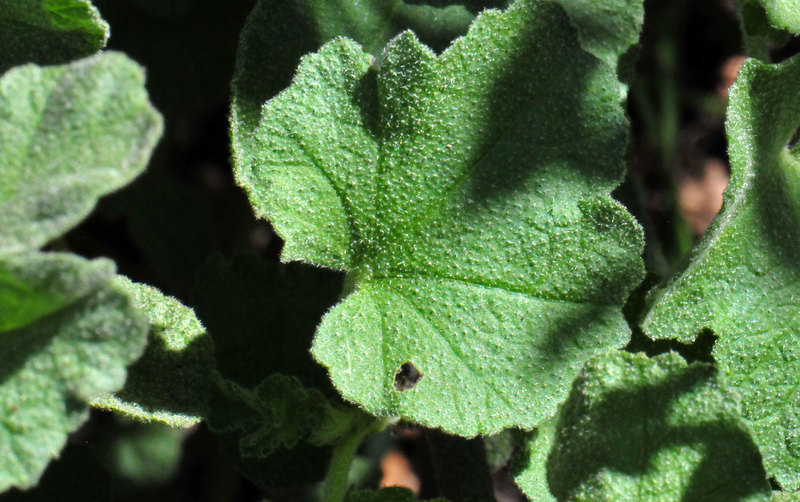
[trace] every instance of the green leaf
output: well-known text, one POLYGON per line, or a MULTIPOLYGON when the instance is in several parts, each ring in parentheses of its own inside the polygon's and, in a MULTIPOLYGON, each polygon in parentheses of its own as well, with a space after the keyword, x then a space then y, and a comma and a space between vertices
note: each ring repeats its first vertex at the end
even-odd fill
POLYGON ((777 491, 772 494, 771 502, 796 502, 800 501, 800 493, 796 492, 792 493, 786 492, 777 492, 777 491))
POLYGON ((222 450, 247 477, 263 488, 287 487, 321 480, 331 456, 330 445, 347 433, 355 422, 363 419, 363 414, 356 409, 333 403, 318 390, 306 387, 295 377, 277 374, 270 376, 251 391, 231 381, 219 378, 210 398, 208 421, 211 428, 219 437, 222 450))
POLYGON ((539 425, 528 441, 523 446, 512 461, 510 472, 517 484, 529 500, 540 502, 550 502, 556 500, 549 488, 547 474, 547 462, 556 433, 558 422, 558 414, 539 425))
POLYGON ((764 10, 769 21, 774 27, 786 30, 795 33, 800 33, 800 0, 750 0, 751 3, 759 4, 764 10))
POLYGON ((713 366, 700 363, 687 365, 679 355, 672 353, 651 359, 643 355, 618 352, 590 359, 573 384, 569 397, 559 412, 554 433, 546 429, 535 440, 529 458, 531 473, 523 471, 516 479, 530 497, 541 492, 542 460, 546 456, 547 482, 557 500, 617 501, 662 500, 708 501, 767 500, 771 492, 756 448, 747 425, 740 415, 741 406, 736 395, 729 391, 713 366), (541 438, 552 439, 549 452, 545 456, 541 438))
MULTIPOLYGON (((400 487, 389 487, 374 491, 364 491, 352 493, 346 498, 346 502, 415 502, 418 500, 412 491, 406 488, 400 487)), ((428 499, 432 502, 447 502, 448 499, 440 498, 428 499)))
POLYGON ((583 50, 565 12, 556 4, 520 0, 506 12, 485 11, 464 38, 437 57, 408 32, 395 39, 375 63, 357 44, 340 38, 303 60, 292 87, 265 105, 256 136, 237 139, 249 152, 238 158, 237 175, 259 214, 269 219, 286 242, 281 259, 304 261, 349 272, 349 298, 328 313, 318 331, 313 350, 344 397, 376 415, 399 415, 461 435, 490 434, 512 425, 530 427, 551 415, 575 372, 590 355, 625 343, 629 332, 619 307, 641 276, 641 232, 635 221, 608 194, 622 179, 628 128, 621 104, 626 91, 611 68, 583 50), (253 165, 241 162, 243 158, 259 159, 253 165), (537 404, 519 409, 520 402, 537 404))
POLYGON ((43 68, 30 65, 13 69, 0 78, 0 178, 0 212, 3 216, 3 227, 0 231, 0 254, 42 246, 75 225, 91 211, 99 197, 128 183, 144 169, 162 129, 160 117, 147 100, 142 69, 122 54, 105 53, 69 65, 43 68))
MULTIPOLYGON (((622 56, 637 45, 644 16, 643 0, 560 0, 559 3, 563 6, 570 18, 571 23, 578 31, 579 38, 584 49, 605 62, 610 66, 615 67, 622 56)), ((627 58, 624 62, 632 64, 627 58)))
POLYGON ((117 188, 141 170, 160 131, 160 117, 148 106, 140 68, 119 54, 106 54, 64 66, 45 68, 27 66, 8 71, 0 80, 0 207, 4 223, 0 233, 0 335, 5 353, 0 362, 0 482, 0 490, 34 485, 49 461, 61 450, 68 434, 87 419, 89 407, 87 402, 99 395, 118 390, 125 383, 126 367, 140 355, 145 343, 146 323, 132 305, 125 291, 110 283, 115 275, 113 263, 104 260, 88 261, 72 255, 38 253, 34 249, 69 229, 90 211, 98 197, 117 188))
POLYGON ((779 65, 767 65, 751 59, 745 63, 731 91, 727 127, 732 173, 723 208, 694 254, 687 268, 665 288, 655 293, 652 307, 642 326, 650 337, 690 341, 703 330, 710 329, 718 336, 712 354, 722 371, 742 395, 745 418, 749 421, 762 454, 767 472, 785 488, 800 489, 800 353, 798 349, 797 320, 800 292, 800 181, 798 152, 790 146, 800 122, 800 56, 779 65))
POLYGON ((260 0, 252 11, 241 34, 232 92, 231 123, 233 131, 233 149, 241 164, 251 162, 246 158, 251 152, 248 142, 258 125, 262 104, 289 84, 300 57, 319 48, 322 44, 340 36, 346 36, 362 44, 369 53, 378 54, 388 41, 405 29, 413 29, 423 42, 437 49, 443 49, 455 38, 465 33, 476 12, 487 6, 505 6, 507 0, 449 2, 386 0, 282 0, 276 1, 260 0))
POLYGON ((36 286, 15 299, 13 292, 3 291, 0 297, 5 312, 8 299, 27 313, 24 324, 17 322, 12 327, 0 330, 4 354, 0 362, 0 466, 0 492, 12 486, 27 487, 34 485, 47 464, 62 449, 68 434, 89 418, 87 401, 98 395, 116 390, 125 383, 125 367, 139 356, 144 346, 146 326, 130 303, 127 294, 109 283, 114 274, 113 264, 104 260, 90 262, 72 255, 35 253, 28 256, 13 254, 0 256, 0 275, 18 284, 32 283, 36 286), (59 298, 57 308, 41 309, 44 299, 59 298))
POLYGON ((93 406, 118 412, 144 422, 155 421, 176 427, 188 427, 197 423, 205 412, 205 401, 211 373, 214 368, 213 345, 210 337, 195 316, 193 311, 175 299, 164 295, 155 288, 132 282, 123 277, 118 277, 117 284, 127 291, 135 301, 138 307, 149 318, 150 326, 147 347, 144 354, 131 368, 124 388, 115 394, 98 397, 91 402, 93 406))
POLYGON ((58 64, 94 54, 104 47, 109 35, 109 27, 89 0, 0 0, 0 40, 4 49, 0 52, 0 74, 14 66, 26 63, 49 64, 58 64))
POLYGON ((104 468, 131 485, 133 490, 144 491, 149 487, 164 483, 174 476, 180 466, 184 432, 159 424, 149 424, 120 419, 110 429, 103 432, 97 440, 92 441, 93 447, 102 461, 104 468))
POLYGON ((318 481, 324 477, 331 455, 331 447, 310 441, 309 433, 331 405, 326 396, 336 396, 323 369, 312 360, 308 351, 314 331, 322 315, 337 299, 341 284, 340 276, 333 272, 298 264, 283 265, 266 262, 251 254, 241 254, 228 263, 220 257, 213 258, 199 271, 194 296, 196 312, 213 338, 218 371, 224 379, 214 389, 209 407, 209 423, 218 435, 221 451, 250 479, 263 488, 284 487, 318 481), (274 386, 289 387, 287 392, 274 392, 274 386), (284 431, 271 439, 271 433, 284 431), (263 417, 272 417, 267 423, 263 417))

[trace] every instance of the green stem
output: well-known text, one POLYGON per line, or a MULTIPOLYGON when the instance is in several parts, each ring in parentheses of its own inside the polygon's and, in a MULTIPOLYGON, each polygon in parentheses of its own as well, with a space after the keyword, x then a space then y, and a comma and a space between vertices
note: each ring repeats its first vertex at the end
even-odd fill
POLYGON ((379 419, 369 416, 358 419, 348 433, 344 435, 334 444, 333 455, 331 459, 329 469, 323 484, 323 502, 343 502, 349 486, 349 476, 350 467, 358 449, 365 438, 371 434, 383 430, 390 422, 386 419, 379 419))

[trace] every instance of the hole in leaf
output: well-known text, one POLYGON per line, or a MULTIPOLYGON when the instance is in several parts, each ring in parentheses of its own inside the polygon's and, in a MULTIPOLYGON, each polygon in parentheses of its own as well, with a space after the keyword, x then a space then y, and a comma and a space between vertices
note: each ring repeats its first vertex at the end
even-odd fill
POLYGON ((394 379, 394 386, 397 391, 402 392, 413 388, 423 376, 423 373, 418 370, 413 363, 407 362, 402 364, 395 374, 394 379))

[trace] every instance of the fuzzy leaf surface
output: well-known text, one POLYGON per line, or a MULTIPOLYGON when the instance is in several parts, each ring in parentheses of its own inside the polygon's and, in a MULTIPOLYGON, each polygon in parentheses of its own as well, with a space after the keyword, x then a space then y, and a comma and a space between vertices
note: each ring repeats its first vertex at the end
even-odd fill
POLYGON ((327 314, 316 335, 313 352, 344 397, 377 415, 400 415, 462 435, 489 434, 511 425, 530 427, 553 413, 575 371, 594 353, 623 344, 629 332, 618 307, 641 276, 641 232, 634 220, 609 194, 622 178, 628 129, 621 104, 626 89, 615 78, 615 70, 583 50, 564 10, 558 4, 519 0, 507 12, 485 11, 466 35, 438 57, 407 31, 394 40, 371 69, 370 57, 356 43, 340 38, 303 60, 291 87, 265 105, 259 126, 247 145, 253 164, 238 163, 237 175, 258 213, 269 219, 286 242, 281 257, 349 271, 350 297, 327 314), (397 391, 396 374, 408 362, 422 375, 413 390, 397 391), (520 411, 519 402, 538 404, 520 411))
POLYGON ((48 64, 58 64, 94 54, 104 47, 109 35, 109 27, 89 0, 0 0, 0 38, 3 44, 3 49, 0 53, 0 74, 14 66, 27 63, 48 64))
POLYGON ((250 163, 249 155, 254 153, 249 143, 259 122, 262 105, 289 84, 301 56, 319 49, 321 45, 339 36, 345 36, 358 42, 370 53, 377 55, 391 39, 405 29, 413 29, 424 42, 438 49, 446 47, 453 38, 463 35, 474 18, 474 13, 489 4, 506 4, 508 0, 452 2, 442 6, 440 1, 364 0, 357 2, 345 0, 260 0, 253 9, 242 31, 237 56, 236 69, 232 86, 231 124, 232 128, 233 150, 240 164, 250 163))
POLYGON ((775 27, 795 33, 800 33, 800 0, 750 0, 762 6, 770 23, 775 27))
POLYGON ((92 401, 93 406, 118 412, 144 422, 156 421, 175 427, 189 427, 200 420, 206 409, 205 402, 210 375, 214 368, 213 344, 205 329, 198 321, 193 311, 174 298, 166 296, 155 288, 132 282, 123 277, 118 277, 117 284, 128 292, 134 299, 137 306, 147 317, 150 323, 147 348, 142 356, 131 368, 124 388, 115 394, 100 397, 92 401))
POLYGON ((89 407, 87 401, 98 395, 116 390, 124 385, 126 374, 125 367, 139 356, 145 344, 146 323, 133 307, 126 293, 109 283, 115 274, 113 264, 105 260, 87 261, 74 255, 27 253, 0 256, 0 276, 19 284, 33 284, 39 296, 29 289, 16 298, 14 290, 1 289, 0 302, 3 308, 10 297, 12 305, 20 305, 27 314, 24 323, 17 322, 0 330, 0 338, 3 355, 0 359, 0 466, 0 492, 13 486, 28 487, 34 485, 50 460, 55 457, 64 445, 67 435, 87 419, 89 407), (51 309, 42 310, 43 299, 59 298, 51 309), (28 303, 36 304, 34 308, 26 309, 28 303))
POLYGON ((160 115, 150 105, 144 87, 144 76, 141 68, 121 53, 105 53, 72 64, 45 68, 29 65, 13 69, 0 77, 0 179, 0 214, 4 215, 0 234, 0 253, 40 247, 75 225, 91 211, 99 197, 128 183, 145 168, 162 128, 160 115))
POLYGON ((517 482, 532 497, 541 493, 543 440, 552 438, 546 458, 547 482, 556 500, 595 501, 680 500, 685 501, 752 501, 769 499, 770 491, 758 450, 741 415, 738 396, 727 390, 724 380, 711 365, 700 363, 689 365, 675 353, 649 359, 643 355, 616 352, 591 359, 573 383, 571 393, 555 419, 555 431, 547 430, 534 441, 528 457, 529 467, 516 477, 517 482))
POLYGON ((764 459, 766 470, 786 489, 800 489, 800 338, 797 327, 800 320, 800 170, 800 155, 789 146, 800 123, 800 58, 795 57, 779 65, 770 65, 751 60, 745 63, 731 92, 727 126, 732 173, 723 208, 695 252, 687 268, 667 286, 654 294, 653 305, 642 326, 649 336, 660 339, 673 338, 689 342, 704 329, 711 329, 718 337, 712 355, 728 379, 743 397, 745 417, 750 423, 764 459))

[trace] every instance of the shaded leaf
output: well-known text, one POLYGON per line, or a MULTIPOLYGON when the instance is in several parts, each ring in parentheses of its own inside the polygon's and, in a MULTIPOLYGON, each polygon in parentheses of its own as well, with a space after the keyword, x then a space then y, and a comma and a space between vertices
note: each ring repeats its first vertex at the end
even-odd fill
POLYGON ((200 270, 194 295, 197 314, 208 329, 214 341, 217 366, 222 378, 215 387, 209 407, 209 423, 218 436, 222 451, 246 476, 263 488, 287 487, 322 480, 331 456, 331 448, 308 438, 315 425, 324 422, 325 410, 332 408, 327 396, 336 396, 323 370, 313 362, 308 351, 314 331, 323 313, 337 300, 342 278, 333 272, 298 264, 283 265, 266 262, 251 254, 241 254, 228 263, 220 257, 213 258, 200 270))
MULTIPOLYGON (((7 255, 0 257, 0 275, 22 282, 25 278, 39 274, 43 277, 70 276, 70 281, 54 280, 48 284, 39 281, 37 288, 44 298, 72 298, 57 310, 44 313, 36 318, 29 317, 26 324, 0 331, 3 353, 0 363, 0 466, 0 492, 12 486, 27 487, 34 485, 47 464, 63 447, 68 434, 89 418, 87 401, 98 395, 116 390, 125 383, 125 366, 136 360, 144 347, 146 324, 131 304, 127 294, 109 283, 114 273, 113 263, 102 260, 90 262, 71 255, 53 254, 33 256, 7 255)), ((35 303, 41 302, 34 294, 25 299, 35 303)))
POLYGON ((98 397, 91 402, 93 406, 118 412, 141 421, 157 421, 176 427, 188 427, 198 422, 205 413, 209 379, 214 368, 213 345, 210 337, 196 318, 193 311, 172 297, 167 297, 154 288, 132 282, 123 277, 118 277, 117 283, 131 295, 137 306, 148 318, 150 325, 147 348, 142 356, 131 368, 124 388, 112 395, 98 397))
POLYGON ((297 377, 303 384, 329 393, 330 385, 324 372, 312 359, 308 352, 315 329, 325 311, 337 301, 341 287, 341 277, 337 273, 300 264, 282 265, 265 261, 252 254, 240 254, 229 262, 218 256, 212 257, 198 273, 194 296, 195 311, 213 339, 217 368, 223 377, 248 389, 253 389, 269 376, 278 373, 297 377))
POLYGON ((0 38, 3 48, 0 52, 0 74, 14 66, 27 63, 48 64, 58 64, 94 54, 104 47, 109 35, 109 27, 89 0, 0 0, 0 38))
POLYGON ((591 358, 574 382, 568 399, 559 412, 554 432, 547 425, 534 440, 526 460, 530 467, 517 474, 517 481, 531 498, 543 493, 543 461, 546 456, 546 474, 549 488, 557 500, 624 501, 655 500, 709 501, 768 500, 770 491, 757 448, 753 442, 747 425, 740 415, 741 406, 736 395, 727 390, 724 382, 711 365, 700 363, 688 365, 676 354, 672 353, 651 359, 642 355, 619 352, 591 358), (552 437, 548 452, 545 443, 552 437))
POLYGON ((223 451, 245 475, 258 485, 265 488, 287 487, 298 484, 306 484, 321 480, 331 456, 330 445, 350 430, 355 422, 364 418, 359 410, 334 403, 318 390, 304 387, 296 377, 277 374, 270 376, 251 391, 233 382, 219 378, 211 395, 208 419, 210 427, 218 434, 223 451))
POLYGON ((796 0, 750 0, 744 3, 758 4, 763 8, 769 21, 774 27, 796 33, 800 33, 800 1, 796 0))
POLYGON ((38 247, 59 236, 76 224, 91 211, 99 197, 128 183, 144 169, 162 129, 161 118, 148 102, 142 69, 122 54, 105 53, 69 65, 43 68, 29 65, 7 72, 0 80, 0 176, 4 180, 0 187, 0 211, 3 215, 3 226, 0 232, 0 253, 38 247))
POLYGON ((370 56, 354 43, 340 38, 303 60, 292 87, 265 105, 256 136, 236 136, 248 153, 238 157, 237 174, 258 213, 269 219, 286 242, 281 259, 305 261, 349 272, 349 297, 325 316, 312 349, 342 394, 375 415, 400 415, 462 435, 488 434, 513 425, 530 427, 552 414, 570 379, 588 356, 625 343, 628 331, 619 307, 641 276, 641 233, 633 219, 607 194, 621 181, 628 131, 621 104, 625 91, 611 68, 583 50, 565 12, 556 4, 520 0, 505 13, 485 11, 464 37, 438 57, 407 32, 394 40, 371 69, 370 56), (411 390, 396 388, 396 375, 408 363, 422 376, 411 390), (537 403, 521 412, 518 402, 537 403))
POLYGON ((745 63, 731 91, 727 126, 732 172, 731 182, 724 196, 724 207, 699 245, 686 269, 663 289, 654 293, 653 305, 643 324, 646 333, 653 338, 677 338, 681 341, 690 341, 703 330, 710 329, 718 336, 712 354, 722 371, 743 397, 745 419, 749 421, 762 454, 767 472, 786 489, 800 488, 800 354, 797 329, 800 292, 800 184, 798 152, 790 146, 800 121, 800 58, 796 57, 780 65, 767 65, 751 59, 745 63))

